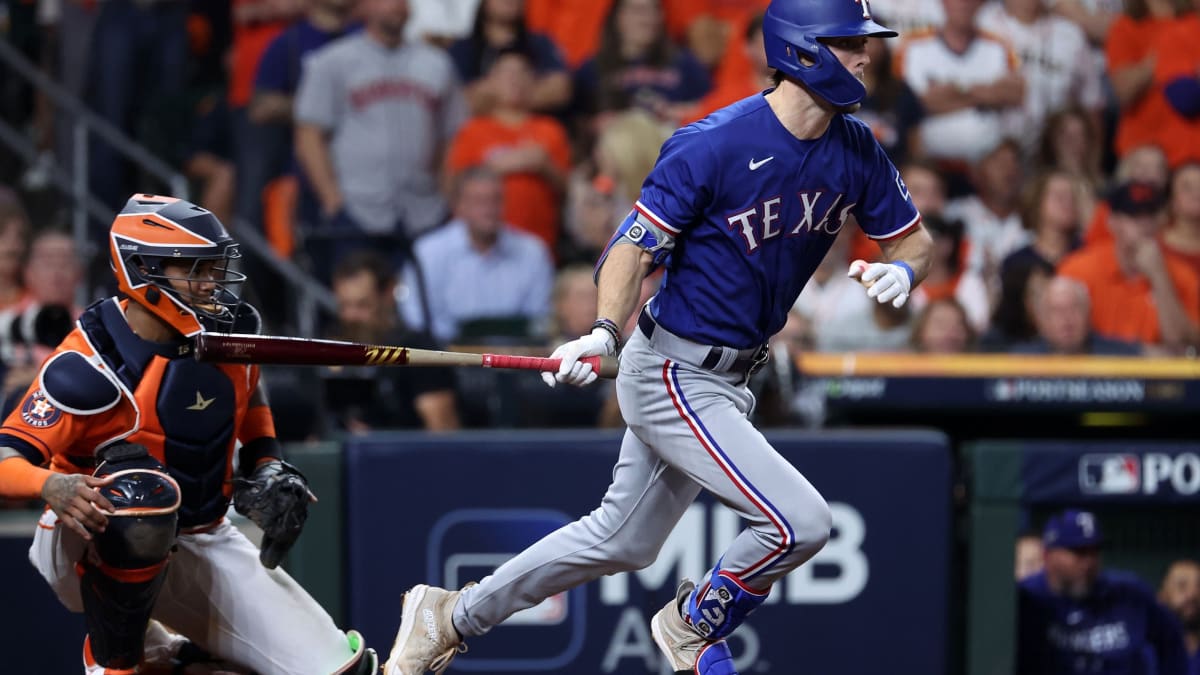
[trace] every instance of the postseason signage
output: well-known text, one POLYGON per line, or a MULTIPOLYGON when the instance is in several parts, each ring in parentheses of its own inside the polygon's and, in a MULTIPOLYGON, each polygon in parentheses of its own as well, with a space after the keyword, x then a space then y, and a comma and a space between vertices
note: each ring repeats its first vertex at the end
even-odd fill
MULTIPOLYGON (((807 476, 829 501, 834 515, 834 534, 823 552, 775 586, 768 601, 729 639, 742 674, 813 672, 946 674, 950 521, 950 452, 945 438, 934 432, 895 432, 768 435, 777 448, 807 476)), ((514 433, 392 437, 387 441, 354 441, 347 446, 348 624, 362 630, 370 643, 387 650, 399 622, 402 592, 412 584, 427 583, 454 588, 485 576, 524 547, 597 508, 610 479, 621 436, 608 433, 514 433)), ((469 640, 470 652, 455 659, 451 672, 657 675, 668 671, 650 636, 648 620, 673 594, 680 577, 699 578, 745 525, 735 513, 703 496, 682 517, 654 563, 644 569, 605 577, 557 595, 514 616, 487 635, 469 640)))
POLYGON ((1193 443, 1158 443, 1146 441, 1088 443, 1074 442, 1029 442, 1022 444, 1023 453, 1022 466, 1023 500, 1034 503, 1047 502, 1200 502, 1200 445, 1193 443))

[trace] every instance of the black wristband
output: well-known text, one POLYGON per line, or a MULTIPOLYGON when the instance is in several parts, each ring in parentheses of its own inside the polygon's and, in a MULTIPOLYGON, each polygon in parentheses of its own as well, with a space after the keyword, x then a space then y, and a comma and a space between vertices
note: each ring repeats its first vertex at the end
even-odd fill
POLYGON ((601 318, 593 323, 592 328, 594 330, 598 328, 604 330, 612 337, 614 345, 614 349, 621 347, 621 335, 616 323, 609 319, 605 318, 601 318))

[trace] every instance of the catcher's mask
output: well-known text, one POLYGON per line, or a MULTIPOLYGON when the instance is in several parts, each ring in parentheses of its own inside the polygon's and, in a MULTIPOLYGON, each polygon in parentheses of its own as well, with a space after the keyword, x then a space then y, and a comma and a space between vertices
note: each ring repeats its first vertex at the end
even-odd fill
POLYGON ((163 320, 184 336, 191 337, 206 330, 229 332, 242 304, 239 293, 246 276, 230 266, 241 257, 239 246, 212 212, 184 200, 156 195, 135 194, 114 220, 110 233, 110 261, 117 278, 119 290, 163 320), (166 272, 171 267, 183 268, 183 272, 166 272))

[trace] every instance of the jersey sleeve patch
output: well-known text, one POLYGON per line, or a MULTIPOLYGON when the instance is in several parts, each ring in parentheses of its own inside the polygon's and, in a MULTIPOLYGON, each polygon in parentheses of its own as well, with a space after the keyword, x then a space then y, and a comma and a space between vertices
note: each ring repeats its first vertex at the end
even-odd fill
POLYGON ((79 352, 67 351, 54 356, 44 367, 40 377, 41 387, 35 394, 40 393, 47 403, 57 410, 75 414, 95 414, 112 408, 120 401, 121 393, 118 387, 79 352))
POLYGON ((51 402, 49 398, 42 389, 36 389, 28 394, 22 403, 20 410, 20 417, 25 424, 33 428, 42 429, 50 427, 58 423, 62 417, 62 411, 51 402))

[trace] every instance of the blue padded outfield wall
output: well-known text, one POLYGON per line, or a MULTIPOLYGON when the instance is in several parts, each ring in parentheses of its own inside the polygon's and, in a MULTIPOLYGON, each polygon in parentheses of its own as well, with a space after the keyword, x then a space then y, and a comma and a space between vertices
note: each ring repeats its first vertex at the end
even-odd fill
MULTIPOLYGON (((940 674, 947 673, 951 450, 940 432, 768 433, 775 446, 811 480, 833 506, 835 535, 818 557, 776 586, 769 600, 731 640, 741 673, 940 674)), ((619 433, 509 433, 358 439, 346 445, 348 622, 386 653, 399 620, 402 592, 416 582, 456 587, 479 578, 531 542, 597 507, 608 484, 619 447, 619 433)), ((658 674, 662 661, 649 635, 648 620, 672 595, 680 576, 699 577, 742 526, 735 514, 702 495, 669 538, 657 562, 646 570, 604 578, 533 607, 486 636, 469 641, 470 652, 456 660, 451 672, 491 673, 658 674)))

